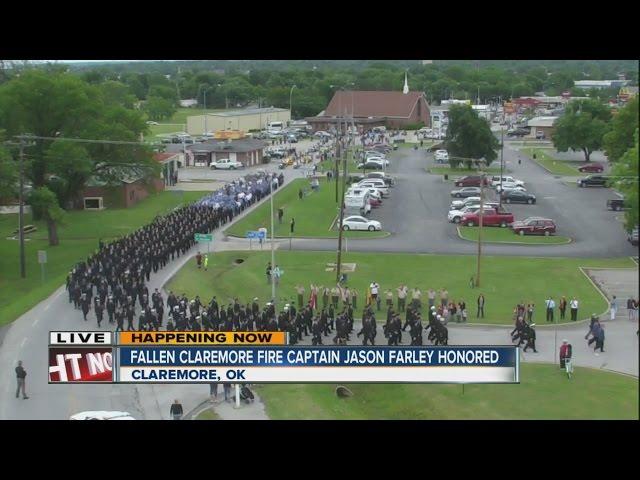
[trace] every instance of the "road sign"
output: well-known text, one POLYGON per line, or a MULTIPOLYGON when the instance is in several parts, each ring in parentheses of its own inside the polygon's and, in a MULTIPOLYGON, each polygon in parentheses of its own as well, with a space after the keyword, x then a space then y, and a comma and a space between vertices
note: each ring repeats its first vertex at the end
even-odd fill
POLYGON ((206 234, 196 233, 195 236, 195 241, 200 242, 212 242, 213 240, 213 234, 206 234))
POLYGON ((47 263, 47 252, 42 250, 39 250, 38 253, 38 262, 39 264, 43 264, 47 263))
POLYGON ((266 235, 266 231, 247 231, 246 236, 247 239, 264 239, 266 235))

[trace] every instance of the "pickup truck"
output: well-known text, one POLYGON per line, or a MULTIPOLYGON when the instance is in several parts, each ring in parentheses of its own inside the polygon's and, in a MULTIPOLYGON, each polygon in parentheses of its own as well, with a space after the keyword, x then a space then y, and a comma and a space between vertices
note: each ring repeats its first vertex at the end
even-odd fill
POLYGON ((243 168, 243 164, 237 161, 233 161, 227 158, 225 159, 221 159, 211 162, 210 167, 212 169, 226 169, 233 170, 243 168))
MULTIPOLYGON (((485 210, 483 216, 483 226, 499 226, 504 228, 513 223, 514 221, 514 214, 504 211, 499 211, 495 209, 491 209, 489 210, 485 210)), ((466 226, 475 226, 479 225, 479 208, 476 212, 464 214, 460 222, 461 225, 466 226)))

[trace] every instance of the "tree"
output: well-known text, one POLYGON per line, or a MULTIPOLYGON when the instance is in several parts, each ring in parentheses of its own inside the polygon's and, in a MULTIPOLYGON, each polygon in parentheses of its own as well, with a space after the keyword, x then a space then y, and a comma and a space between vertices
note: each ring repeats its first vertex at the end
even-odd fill
POLYGON ((151 120, 162 120, 171 117, 176 111, 176 107, 173 102, 162 97, 150 96, 146 101, 143 108, 151 120))
POLYGON ((487 121, 479 117, 475 111, 468 105, 453 105, 449 111, 449 124, 445 140, 445 144, 449 153, 450 165, 455 168, 461 163, 465 163, 467 168, 471 168, 474 160, 484 159, 487 166, 498 157, 496 152, 499 147, 499 142, 492 132, 487 121))
POLYGON ((624 155, 626 151, 634 145, 634 134, 637 130, 639 125, 639 116, 638 111, 639 105, 638 98, 635 97, 612 119, 610 131, 604 135, 603 142, 604 149, 609 161, 616 162, 624 155))
POLYGON ((639 212, 638 208, 639 202, 638 188, 639 170, 639 130, 637 126, 634 135, 634 145, 623 154, 615 164, 612 172, 615 178, 613 184, 618 190, 624 194, 625 200, 625 205, 629 207, 625 214, 625 224, 628 231, 639 224, 639 212))
POLYGON ((571 102, 567 107, 563 116, 558 119, 554 125, 555 129, 552 138, 555 147, 559 152, 574 151, 582 151, 585 157, 585 161, 589 161, 591 153, 601 149, 603 144, 603 137, 607 131, 607 122, 611 116, 608 109, 597 101, 589 99, 571 102))
POLYGON ((28 198, 28 201, 32 208, 34 214, 43 219, 47 223, 49 244, 51 246, 57 246, 59 243, 57 232, 57 225, 64 217, 64 210, 59 205, 55 194, 48 187, 39 187, 31 192, 28 198))
POLYGON ((0 200, 7 199, 13 199, 17 194, 17 190, 16 186, 19 180, 19 174, 17 165, 9 152, 0 144, 0 200))

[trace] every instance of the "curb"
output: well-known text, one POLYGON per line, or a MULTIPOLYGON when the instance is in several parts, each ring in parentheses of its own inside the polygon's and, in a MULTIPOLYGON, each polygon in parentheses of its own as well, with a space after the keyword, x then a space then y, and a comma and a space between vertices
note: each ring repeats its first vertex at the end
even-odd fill
MULTIPOLYGON (((528 246, 545 247, 558 246, 567 245, 573 242, 573 239, 570 237, 565 237, 568 238, 568 242, 558 243, 551 243, 547 244, 543 243, 534 243, 520 242, 498 241, 487 241, 483 240, 482 244, 497 244, 520 245, 528 246)), ((477 240, 472 240, 464 237, 460 231, 460 226, 456 227, 458 234, 459 238, 466 241, 471 242, 477 243, 477 240)))
MULTIPOLYGON (((528 153, 522 152, 522 148, 521 149, 517 150, 521 152, 525 155, 532 161, 552 175, 562 177, 571 176, 573 175, 563 175, 552 172, 552 171, 541 163, 536 160, 538 159, 533 159, 528 153)), ((582 176, 581 172, 580 172, 576 170, 576 175, 574 176, 582 176)), ((529 148, 527 147, 522 147, 524 148, 529 148)))

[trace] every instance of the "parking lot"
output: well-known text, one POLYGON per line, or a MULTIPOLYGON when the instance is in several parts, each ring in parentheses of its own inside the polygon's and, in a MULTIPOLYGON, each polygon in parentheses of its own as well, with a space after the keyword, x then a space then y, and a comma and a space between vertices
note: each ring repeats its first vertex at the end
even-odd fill
MULTIPOLYGON (((512 212, 518 221, 533 215, 554 219, 557 226, 557 234, 572 238, 573 242, 567 245, 539 246, 509 245, 486 245, 484 251, 488 254, 559 256, 587 256, 608 257, 630 255, 637 255, 637 249, 628 243, 622 222, 622 213, 606 210, 607 199, 619 198, 613 190, 606 188, 578 188, 574 179, 555 177, 522 154, 522 165, 517 165, 518 151, 505 143, 504 157, 506 170, 510 170, 510 175, 526 183, 527 191, 536 195, 538 202, 534 205, 504 204, 505 209, 512 212)), ((390 237, 378 240, 353 240, 352 245, 363 251, 378 251, 428 253, 476 253, 476 244, 458 238, 456 225, 448 222, 447 215, 452 199, 450 193, 455 187, 452 179, 445 181, 442 175, 428 174, 424 168, 435 165, 433 155, 425 150, 400 149, 387 156, 391 162, 387 172, 397 178, 396 186, 392 188, 389 197, 370 217, 382 222, 383 229, 392 233, 390 237)), ((296 247, 301 249, 330 248, 323 241, 297 241, 296 247)), ((496 193, 487 188, 487 199, 497 199, 496 193)), ((492 167, 499 166, 499 162, 493 162, 492 167)))

